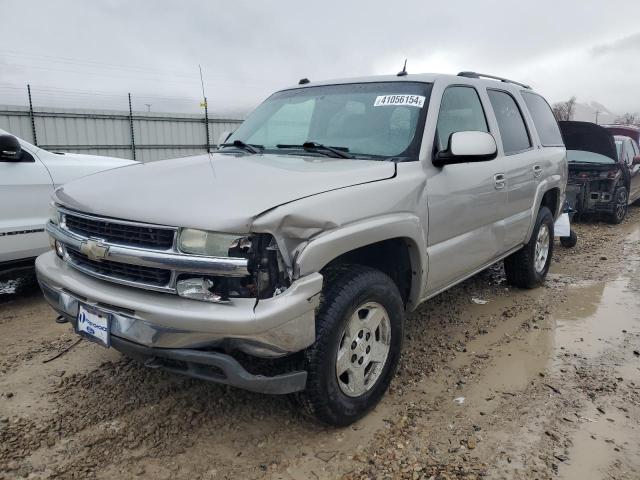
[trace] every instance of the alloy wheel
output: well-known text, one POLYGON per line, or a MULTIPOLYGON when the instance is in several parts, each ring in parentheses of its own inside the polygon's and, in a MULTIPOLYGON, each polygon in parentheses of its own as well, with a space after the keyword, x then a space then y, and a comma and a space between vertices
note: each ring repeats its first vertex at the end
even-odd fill
POLYGON ((550 234, 548 225, 546 223, 542 223, 538 232, 535 248, 534 259, 534 266, 537 273, 542 273, 546 264, 550 247, 550 234))
POLYGON ((383 370, 389 355, 391 340, 391 326, 388 313, 384 307, 378 303, 368 302, 357 307, 346 323, 337 354, 336 363, 336 374, 339 387, 344 394, 350 397, 359 397, 368 391, 375 385, 383 370))

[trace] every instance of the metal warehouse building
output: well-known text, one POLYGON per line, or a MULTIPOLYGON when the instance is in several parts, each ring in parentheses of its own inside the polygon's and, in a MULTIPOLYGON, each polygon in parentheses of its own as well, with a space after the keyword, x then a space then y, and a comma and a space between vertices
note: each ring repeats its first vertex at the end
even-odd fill
POLYGON ((242 120, 209 118, 207 123, 203 115, 121 111, 50 108, 43 107, 31 109, 21 106, 0 106, 0 128, 46 150, 106 155, 117 157, 148 161, 199 154, 216 147, 219 136, 225 131, 235 131, 242 120))

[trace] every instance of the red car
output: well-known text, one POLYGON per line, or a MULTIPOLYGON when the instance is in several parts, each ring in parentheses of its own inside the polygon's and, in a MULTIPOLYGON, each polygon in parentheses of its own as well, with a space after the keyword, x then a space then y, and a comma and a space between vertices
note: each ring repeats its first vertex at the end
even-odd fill
POLYGON ((636 144, 640 144, 640 127, 631 125, 619 125, 616 124, 612 125, 600 125, 608 130, 615 136, 624 136, 632 138, 636 143, 636 144))

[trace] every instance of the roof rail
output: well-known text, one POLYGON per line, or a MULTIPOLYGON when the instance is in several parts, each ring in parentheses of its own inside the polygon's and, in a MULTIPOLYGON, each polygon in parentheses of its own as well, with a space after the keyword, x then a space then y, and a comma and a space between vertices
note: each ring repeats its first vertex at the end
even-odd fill
POLYGON ((480 79, 478 78, 486 78, 500 81, 506 83, 511 83, 522 87, 528 89, 532 88, 528 85, 515 81, 501 77, 469 71, 459 72, 457 75, 463 77, 480 79))

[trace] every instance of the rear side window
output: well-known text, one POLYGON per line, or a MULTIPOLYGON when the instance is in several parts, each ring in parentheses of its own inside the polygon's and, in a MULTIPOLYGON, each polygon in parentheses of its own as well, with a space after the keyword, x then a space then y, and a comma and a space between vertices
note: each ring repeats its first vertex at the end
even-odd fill
POLYGON ((487 92, 495 114, 498 124, 505 154, 511 154, 529 149, 531 147, 531 143, 525 123, 519 108, 512 96, 506 92, 494 90, 488 90, 487 92))
POLYGON ((541 142, 543 146, 563 146, 564 144, 557 122, 550 107, 544 98, 536 94, 530 92, 522 91, 521 93, 528 109, 532 117, 541 142))
POLYGON ((479 131, 488 132, 488 128, 483 108, 476 90, 472 87, 460 86, 453 86, 447 88, 443 94, 437 125, 437 133, 439 150, 443 150, 447 148, 449 139, 452 133, 463 131, 479 131))

